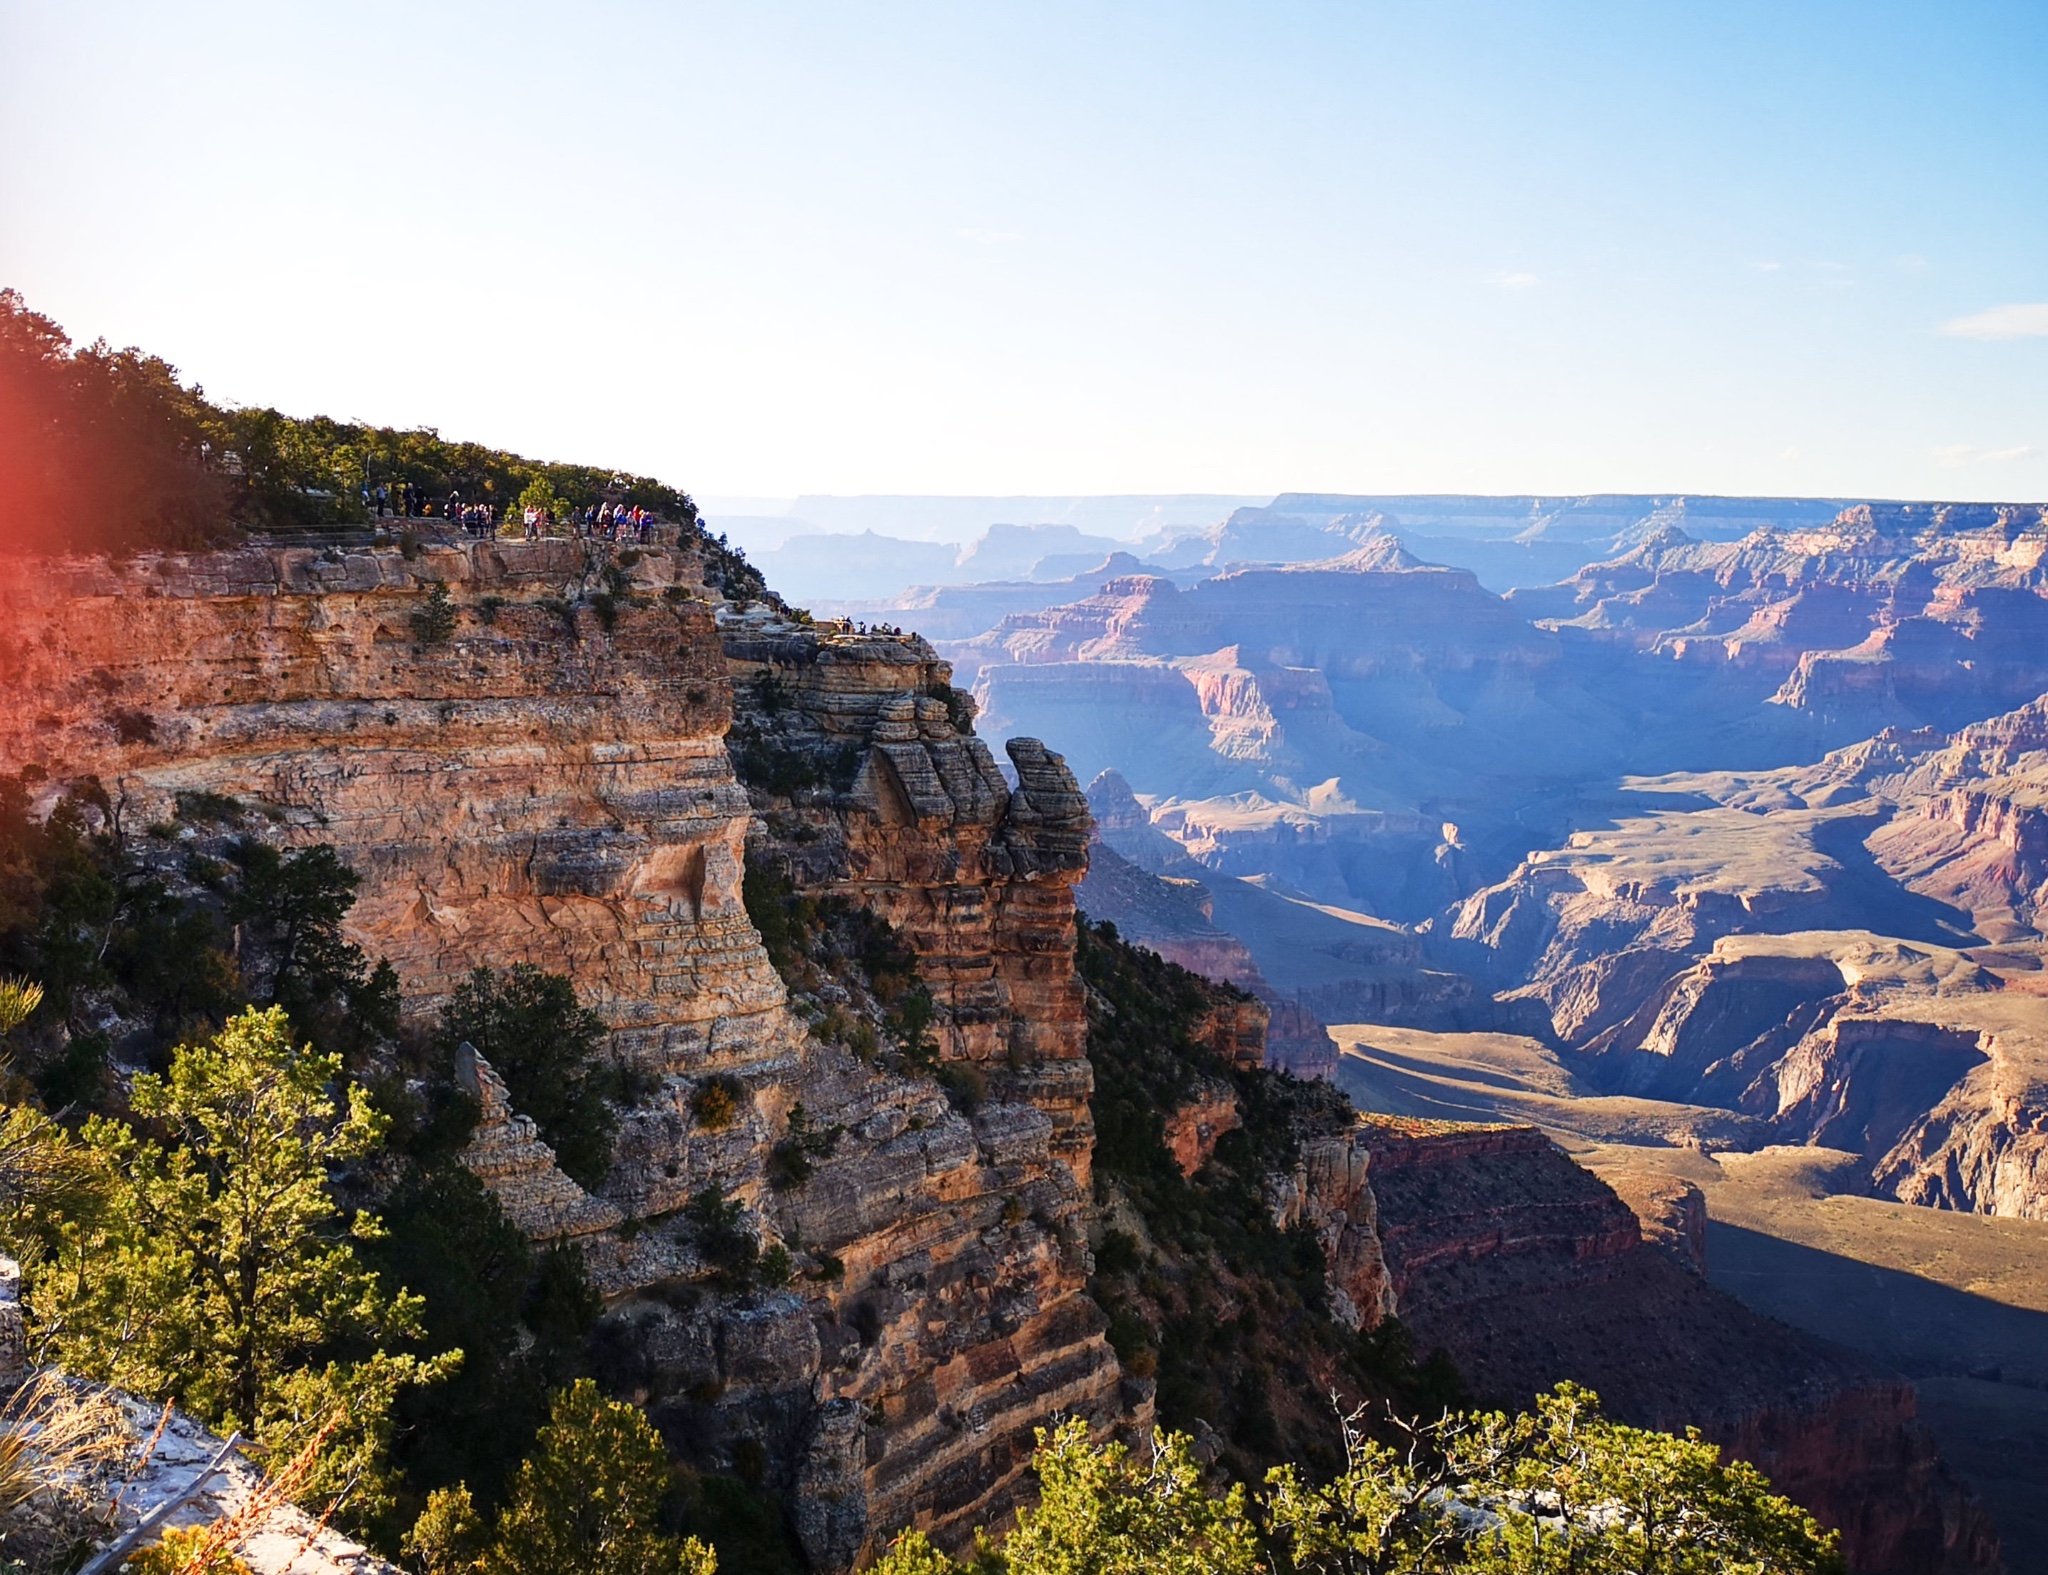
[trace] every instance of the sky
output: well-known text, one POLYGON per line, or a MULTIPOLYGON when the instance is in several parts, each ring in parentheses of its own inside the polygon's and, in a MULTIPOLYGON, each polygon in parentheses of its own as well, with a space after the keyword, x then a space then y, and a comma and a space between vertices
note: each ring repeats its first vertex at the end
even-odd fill
POLYGON ((1723 493, 2039 500, 2048 487, 2048 5, 1764 0, 1350 3, 822 4, 580 0, 577 5, 0 0, 0 278, 74 333, 157 350, 219 399, 401 425, 660 476, 702 494, 1390 491, 1723 493))

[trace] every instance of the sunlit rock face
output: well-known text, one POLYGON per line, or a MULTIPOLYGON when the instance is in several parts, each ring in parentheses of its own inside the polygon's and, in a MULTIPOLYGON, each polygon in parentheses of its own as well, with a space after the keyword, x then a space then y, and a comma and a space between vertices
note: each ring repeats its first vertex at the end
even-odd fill
POLYGON ((1087 1082, 1073 965, 1071 884, 1085 860, 1086 805, 1053 755, 1019 746, 1014 793, 977 740, 922 739, 931 715, 875 719, 872 825, 861 842, 865 894, 927 942, 952 1012, 947 1051, 1016 1070, 970 1118, 928 1081, 890 1077, 806 1034, 746 915, 740 883, 752 811, 724 746, 732 709, 727 656, 694 558, 665 548, 622 553, 545 541, 399 551, 252 550, 208 556, 0 563, 0 770, 36 772, 45 798, 94 776, 123 834, 176 827, 178 793, 229 795, 245 808, 245 830, 287 848, 328 843, 364 878, 348 933, 398 969, 411 1017, 428 1016, 473 966, 525 962, 566 974, 612 1029, 611 1053, 644 1074, 605 1181, 585 1196, 507 1108, 478 1132, 477 1168, 538 1236, 577 1239, 607 1297, 606 1358, 683 1456, 708 1471, 752 1470, 786 1501, 814 1564, 846 1567, 880 1530, 917 1522, 953 1544, 1006 1514, 1020 1489, 1035 1427, 1064 1412, 1111 1427, 1125 1416, 1120 1374, 1086 1291, 1087 1082), (798 1275, 789 1290, 719 1291, 682 1205, 713 1183, 741 1202, 763 1245, 786 1244, 798 1275), (771 1187, 768 1164, 796 1106, 835 1138, 801 1187, 771 1187), (715 1075, 738 1085, 737 1113, 711 1128, 693 1114, 693 1094, 715 1075), (429 640, 437 586, 451 599, 452 633, 429 640))
POLYGON ((2048 1217, 2048 1162, 2040 1133, 2048 1113, 2048 995, 2041 990, 2043 868, 2039 816, 2048 796, 2048 725, 2040 699, 1958 730, 1890 729, 1803 766, 1695 774, 1644 784, 1644 808, 1528 856, 1509 878, 1448 910, 1443 948, 1535 1007, 1603 1090, 1719 1106, 1759 1118, 1774 1141, 1821 1144, 1863 1156, 1870 1186, 1907 1202, 2029 1218, 2048 1217))

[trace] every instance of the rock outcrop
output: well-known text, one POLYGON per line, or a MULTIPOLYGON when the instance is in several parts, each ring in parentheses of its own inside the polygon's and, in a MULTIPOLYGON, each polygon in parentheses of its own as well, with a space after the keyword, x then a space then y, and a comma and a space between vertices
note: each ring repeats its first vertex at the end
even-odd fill
MULTIPOLYGON (((1123 1414, 1122 1375, 1101 1337, 1102 1317, 1087 1297, 1086 1208, 1094 1148, 1085 1014, 1074 966, 1074 887, 1086 869, 1089 809, 1061 758, 1029 738, 1007 741, 1012 787, 950 688, 948 667, 916 636, 853 633, 846 625, 794 623, 759 611, 722 615, 722 640, 736 699, 736 756, 760 822, 751 857, 804 895, 842 900, 885 922, 910 952, 935 1008, 931 1029, 939 1064, 969 1073, 974 1136, 993 1165, 977 1191, 956 1183, 954 1221, 920 1227, 916 1258, 940 1295, 833 1296, 835 1308, 864 1328, 883 1318, 880 1342, 904 1368, 903 1427, 932 1458, 902 1481, 900 1505, 936 1501, 963 1521, 1007 1502, 1049 1406, 1109 1423, 1123 1414)), ((785 1208, 804 1241, 834 1240, 845 1231, 822 1201, 830 1196, 822 1176, 785 1208)))
POLYGON ((1063 760, 1030 738, 1008 740, 1013 790, 983 740, 954 723, 947 666, 915 636, 854 635, 837 626, 804 626, 758 615, 726 617, 723 638, 738 705, 739 761, 763 824, 754 854, 805 892, 840 896, 888 922, 917 957, 919 976, 934 996, 939 1058, 973 1066, 997 1096, 1031 1104, 1052 1119, 1052 1147, 1080 1187, 1089 1183, 1091 1143, 1085 1012, 1073 965, 1074 888, 1086 871, 1090 809, 1063 760))
POLYGON ((745 1456, 786 1503, 814 1564, 846 1567, 876 1531, 916 1521, 955 1543, 1014 1502, 1036 1425, 1057 1413, 1086 1414, 1106 1429, 1124 1414, 1119 1371, 1084 1289, 1087 1096, 1067 888, 1085 857, 1086 804, 1052 756, 1020 746, 1014 795, 981 750, 922 746, 917 704, 891 710, 867 766, 879 826, 872 880, 956 895, 964 913, 990 894, 979 881, 916 887, 920 828, 952 827, 956 790, 978 832, 977 856, 1011 880, 998 909, 1021 940, 994 972, 965 960, 945 986, 957 1008, 948 1051, 1017 1065, 1012 1083, 969 1118, 927 1080, 889 1076, 806 1034, 748 919, 740 888, 751 810, 724 746, 732 709, 727 652, 688 554, 542 542, 400 552, 284 550, 0 564, 0 684, 30 701, 0 710, 0 769, 35 776, 48 797, 90 776, 104 788, 114 830, 176 829, 180 792, 235 800, 251 834, 287 847, 329 843, 363 877, 349 935, 397 967, 410 1013, 428 1013, 474 965, 526 962, 567 975, 612 1029, 611 1050, 648 1091, 624 1114, 612 1170, 592 1197, 579 1197, 478 1071, 487 1120, 472 1158, 531 1230, 581 1240, 610 1299, 606 1340, 620 1374, 686 1460, 727 1473, 745 1456), (763 1246, 786 1242, 799 1275, 791 1291, 723 1289, 682 1206, 711 1185, 738 1202, 763 1246), (830 1139, 803 1185, 777 1190, 769 1170, 797 1106, 830 1139), (740 1091, 729 1121, 700 1121, 693 1097, 713 1077, 740 1091), (428 639, 435 588, 453 598, 453 634, 428 639))
POLYGON ((1276 1223, 1284 1229, 1305 1223, 1313 1230, 1323 1252, 1333 1317, 1347 1328, 1371 1328, 1396 1311, 1397 1291, 1384 1254, 1383 1226, 1369 1172, 1372 1161, 1370 1140, 1356 1129, 1347 1133, 1309 1135, 1302 1141, 1293 1172, 1268 1177, 1267 1190, 1276 1223))
POLYGON ((1193 1096, 1168 1111, 1164 1122, 1166 1144, 1183 1176, 1193 1176, 1211 1158, 1220 1137, 1242 1125, 1235 1092, 1230 1086, 1214 1079, 1199 1083, 1193 1096))
POLYGON ((1779 1489, 1842 1532, 1849 1565, 1857 1571, 1961 1571, 1998 1569, 1998 1540, 1979 1503, 1941 1467, 1930 1439, 1914 1418, 1913 1388, 1865 1359, 1750 1313, 1668 1252, 1645 1240, 1636 1216, 1606 1184, 1575 1164, 1534 1129, 1368 1121, 1365 1132, 1383 1250, 1397 1313, 1423 1343, 1449 1349, 1482 1398, 1510 1405, 1567 1376, 1596 1390, 1611 1415, 1633 1424, 1671 1430, 1694 1424, 1735 1454, 1757 1464, 1779 1489))
POLYGON ((478 1124, 460 1156, 462 1164, 490 1189, 507 1218, 532 1241, 541 1242, 567 1241, 609 1233, 625 1221, 618 1207, 593 1197, 558 1168, 553 1151, 540 1138, 534 1121, 513 1111, 506 1086, 493 1068, 466 1043, 458 1048, 456 1070, 457 1086, 477 1105, 478 1124))

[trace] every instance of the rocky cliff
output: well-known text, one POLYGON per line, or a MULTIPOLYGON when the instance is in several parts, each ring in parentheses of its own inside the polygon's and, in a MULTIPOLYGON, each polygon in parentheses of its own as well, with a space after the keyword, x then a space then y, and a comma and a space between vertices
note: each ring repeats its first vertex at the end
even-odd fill
POLYGON ((0 714, 0 769, 38 777, 46 794, 96 776, 122 833, 178 835, 178 794, 220 795, 246 807, 255 834, 284 846, 329 843, 363 876, 351 937, 398 968, 410 1013, 428 1012, 474 964, 528 962, 568 975, 612 1029, 612 1054, 642 1075, 606 1180, 584 1198, 510 1111, 491 1110, 471 1157, 535 1233, 579 1238, 606 1293, 615 1382, 641 1400, 686 1461, 755 1477, 782 1496, 814 1564, 846 1566, 876 1529, 917 1521, 955 1542, 1012 1502, 1036 1426, 1058 1411, 1118 1420, 1120 1374, 1083 1287, 1088 1136, 1067 885, 1080 871, 1087 811, 1056 759, 1020 746, 1015 795, 979 751, 923 738, 916 704, 878 730, 864 765, 877 798, 874 880, 891 875, 1019 941, 995 964, 955 954, 933 968, 950 1011, 946 1052, 1000 1063, 1008 1080, 968 1114, 926 1077, 893 1075, 814 1035, 793 1012, 741 899, 750 807, 724 746, 732 708, 727 649, 688 555, 545 543, 399 551, 252 550, 206 557, 0 563, 0 682, 17 702, 0 714), (742 1230, 790 1253, 792 1287, 740 1290, 721 1280, 714 1241, 683 1206, 712 1186, 742 1207, 742 1230), (945 798, 945 837, 973 838, 974 873, 950 881, 915 861, 938 847, 941 768, 966 809, 945 798), (806 1159, 800 1184, 776 1158, 794 1140, 806 1159), (697 1096, 715 1080, 732 1098, 718 1108, 697 1096))
POLYGON ((934 1000, 938 1059, 972 1067, 993 1098, 1026 1104, 1051 1117, 1053 1149, 1081 1187, 1088 1183, 1092 1134, 1086 1109, 1090 1083, 1080 985, 1073 972, 1074 886, 1086 872, 1089 808, 1062 759, 1030 739, 1012 738, 1006 748, 1016 785, 1013 790, 949 685, 950 669, 916 636, 853 634, 839 625, 798 625, 758 611, 726 616, 722 637, 736 696, 737 758, 763 826, 755 856, 804 892, 841 896, 886 922, 907 945, 934 1000))
MULTIPOLYGON (((428 1013, 476 963, 529 962, 568 975, 612 1029, 612 1053, 638 1073, 610 1173, 590 1192, 568 1181, 482 1061, 464 1066, 484 1118, 465 1156, 532 1236, 579 1243, 608 1302, 600 1340, 608 1380, 647 1408, 682 1460, 774 1491, 814 1565, 845 1568, 885 1529, 913 1522, 956 1544, 1015 1503, 1036 1424, 1068 1412, 1108 1430, 1150 1418, 1151 1380, 1126 1375, 1087 1287, 1094 1124, 1087 1044, 1112 1018, 1077 977, 1073 888, 1085 868, 1089 810, 1059 755, 1012 739, 1009 778, 978 738, 929 645, 714 604, 687 554, 539 543, 401 552, 256 550, 205 557, 0 565, 0 685, 25 701, 0 713, 0 769, 32 778, 45 798, 94 777, 115 830, 174 852, 196 836, 179 798, 236 801, 248 833, 285 847, 330 843, 363 877, 351 938, 396 965, 412 1015, 428 1013), (817 941, 777 973, 757 918, 817 941), (750 1281, 731 1268, 734 1231, 782 1266, 750 1281)), ((1500 1392, 1566 1375, 1587 1378, 1639 1420, 1682 1419, 1696 1395, 1601 1375, 1638 1358, 1663 1374, 1686 1343, 1760 1366, 1727 1433, 1847 1523, 1874 1504, 1862 1546, 1920 1548, 1896 1568, 1971 1567, 1972 1532, 1890 1400, 1832 1361, 1726 1335, 1728 1307, 1658 1281, 1632 1215, 1546 1148, 1494 1134, 1431 1146, 1352 1129, 1333 1092, 1251 1071, 1260 1024, 1237 993, 1200 987, 1182 1036, 1208 1067, 1167 1110, 1147 1107, 1143 1077, 1126 1089, 1121 1134, 1156 1119, 1166 1188, 1220 1176, 1202 1205, 1265 1254, 1223 1299, 1230 1326, 1309 1414, 1327 1350, 1283 1351, 1244 1311, 1327 1301, 1337 1330, 1398 1310, 1500 1392)), ((1275 897, 1341 927, 1331 945, 1412 946, 1395 928, 1275 897)), ((1221 1329, 1214 1291, 1193 1274, 1173 1315, 1221 1329)), ((1123 999, 1119 1044, 1147 1045, 1148 986, 1123 999)), ((1257 1383, 1234 1382, 1228 1402, 1250 1419, 1273 1414, 1257 1383)))
POLYGON ((1567 1376, 1598 1391, 1616 1419, 1665 1430, 1695 1424, 1730 1451, 1757 1464, 1780 1489, 1843 1533, 1845 1555, 1858 1571, 1960 1571, 1998 1568, 1998 1539, 1980 1505, 1946 1472, 1914 1414, 1913 1388, 1867 1360, 1758 1316, 1707 1284, 1685 1259, 1646 1239, 1635 1215, 1609 1188, 1532 1129, 1368 1120, 1358 1143, 1366 1151, 1393 1307, 1419 1338, 1456 1352, 1462 1371, 1484 1399, 1512 1404, 1567 1376))

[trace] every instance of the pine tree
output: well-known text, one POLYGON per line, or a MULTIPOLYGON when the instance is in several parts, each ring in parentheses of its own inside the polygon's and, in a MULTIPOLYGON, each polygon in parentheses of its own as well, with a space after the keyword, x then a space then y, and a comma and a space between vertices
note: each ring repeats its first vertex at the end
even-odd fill
POLYGON ((330 1171, 376 1149, 386 1122, 354 1088, 342 1110, 328 1091, 340 1074, 339 1058, 295 1046, 284 1011, 242 1012, 208 1043, 178 1048, 167 1076, 137 1076, 131 1103, 145 1130, 97 1116, 84 1128, 84 1146, 102 1169, 106 1200, 96 1221, 70 1226, 59 1254, 38 1278, 33 1305, 66 1368, 152 1397, 173 1398, 212 1427, 238 1429, 286 1458, 326 1428, 329 1438, 305 1494, 317 1502, 347 1491, 357 1516, 383 1506, 391 1408, 399 1390, 452 1372, 460 1352, 425 1361, 399 1349, 419 1333, 419 1299, 387 1292, 357 1256, 354 1242, 376 1238, 379 1226, 365 1214, 344 1225, 330 1190, 330 1171))
MULTIPOLYGON (((667 1463, 659 1438, 637 1407, 604 1399, 593 1382, 584 1378, 556 1396, 550 1419, 516 1477, 512 1500, 498 1520, 494 1541, 482 1564, 484 1575, 715 1575, 716 1558, 697 1538, 680 1539, 661 1531, 661 1505, 669 1483, 667 1463)), ((444 1505, 444 1518, 451 1518, 455 1506, 444 1505)))
POLYGON ((570 979, 521 962, 502 972, 479 966, 455 992, 442 1014, 438 1039, 445 1052, 466 1041, 493 1066, 506 1083, 514 1108, 533 1119, 565 1173, 587 1186, 596 1186, 609 1168, 618 1119, 606 1099, 624 1091, 618 1073, 601 1061, 608 1031, 602 1018, 579 1003, 570 979))

